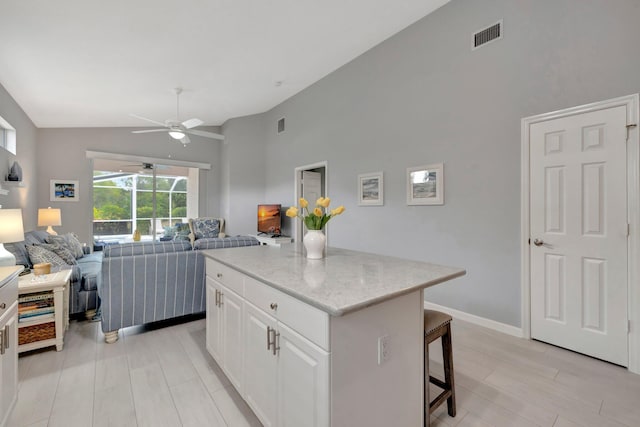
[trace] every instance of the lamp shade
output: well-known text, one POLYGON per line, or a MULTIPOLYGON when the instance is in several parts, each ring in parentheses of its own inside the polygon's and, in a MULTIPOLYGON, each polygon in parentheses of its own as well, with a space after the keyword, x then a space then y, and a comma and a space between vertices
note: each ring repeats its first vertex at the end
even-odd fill
POLYGON ((61 209, 54 209, 49 207, 45 209, 38 209, 38 226, 61 226, 61 209))
POLYGON ((18 242, 24 240, 24 230, 21 209, 0 209, 0 243, 7 243, 18 242))

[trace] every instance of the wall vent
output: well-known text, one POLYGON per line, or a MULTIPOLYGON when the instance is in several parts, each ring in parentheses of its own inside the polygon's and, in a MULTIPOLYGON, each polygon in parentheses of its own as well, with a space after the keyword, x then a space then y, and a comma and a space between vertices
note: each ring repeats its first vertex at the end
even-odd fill
POLYGON ((480 30, 476 32, 472 35, 472 51, 491 42, 501 39, 503 36, 503 21, 501 20, 496 23, 486 28, 480 30))
POLYGON ((285 118, 282 118, 278 120, 277 125, 277 133, 279 134, 284 132, 285 130, 285 118))

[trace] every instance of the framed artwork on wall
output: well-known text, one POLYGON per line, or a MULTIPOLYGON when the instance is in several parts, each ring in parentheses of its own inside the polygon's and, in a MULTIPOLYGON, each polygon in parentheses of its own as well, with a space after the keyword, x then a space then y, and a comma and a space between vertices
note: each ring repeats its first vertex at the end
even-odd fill
POLYGON ((79 181, 75 180, 53 179, 50 182, 50 201, 55 202, 77 202, 79 199, 79 181))
POLYGON ((415 167, 407 168, 407 205, 444 205, 444 176, 443 163, 437 164, 433 164, 415 167))
POLYGON ((382 206, 384 203, 383 178, 383 172, 376 172, 374 173, 362 174, 358 175, 358 205, 363 206, 382 206))

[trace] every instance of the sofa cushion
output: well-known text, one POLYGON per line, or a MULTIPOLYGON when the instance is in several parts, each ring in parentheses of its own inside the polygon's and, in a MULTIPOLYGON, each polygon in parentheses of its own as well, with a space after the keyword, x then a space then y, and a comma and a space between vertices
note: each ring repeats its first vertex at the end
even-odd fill
POLYGON ((73 265, 77 264, 76 258, 75 258, 74 254, 65 247, 56 244, 45 243, 38 245, 56 254, 62 258, 68 265, 73 265))
POLYGON ((215 218, 194 218, 189 220, 189 224, 190 228, 195 240, 205 238, 217 238, 220 232, 220 223, 219 219, 215 218))
POLYGON ((231 248, 247 246, 257 246, 261 244, 256 238, 249 236, 234 236, 236 237, 214 238, 209 238, 199 239, 194 242, 194 249, 199 250, 225 248, 231 248))
POLYGON ((77 260, 80 272, 80 276, 79 280, 81 285, 80 288, 83 291, 92 291, 98 289, 101 278, 101 273, 103 253, 99 251, 84 256, 83 258, 77 260))
POLYGON ((76 259, 84 257, 84 253, 82 245, 74 233, 67 233, 63 235, 49 235, 46 239, 47 243, 52 243, 64 247, 69 250, 73 254, 76 259))
POLYGON ((37 245, 31 245, 26 247, 29 254, 30 261, 34 264, 41 263, 51 263, 55 267, 62 267, 68 265, 62 258, 53 252, 41 246, 37 245))
POLYGON ((46 239, 50 236, 47 232, 38 230, 33 230, 35 231, 30 231, 25 233, 25 237, 24 244, 27 245, 35 245, 43 243, 46 243, 46 239))
POLYGON ((189 241, 168 241, 166 242, 161 242, 127 243, 116 245, 109 245, 103 249, 104 257, 115 257, 139 255, 187 251, 192 249, 189 241))
POLYGON ((28 268, 33 267, 30 261, 28 252, 24 241, 19 242, 11 243, 5 243, 4 247, 15 256, 16 260, 16 265, 22 265, 28 268))

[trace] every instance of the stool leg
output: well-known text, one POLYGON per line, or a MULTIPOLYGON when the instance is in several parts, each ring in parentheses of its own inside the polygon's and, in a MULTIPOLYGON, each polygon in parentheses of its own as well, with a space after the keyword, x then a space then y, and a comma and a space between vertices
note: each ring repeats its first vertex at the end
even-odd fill
POLYGON ((430 407, 429 384, 429 344, 425 336, 424 343, 424 400, 423 404, 424 410, 424 427, 430 427, 430 407))
POLYGON ((446 332, 442 337, 442 344, 445 380, 446 385, 451 391, 451 395, 447 400, 447 405, 448 413, 451 417, 455 417, 456 413, 455 396, 454 374, 453 367, 453 358, 451 334, 451 327, 449 322, 446 327, 446 332))

